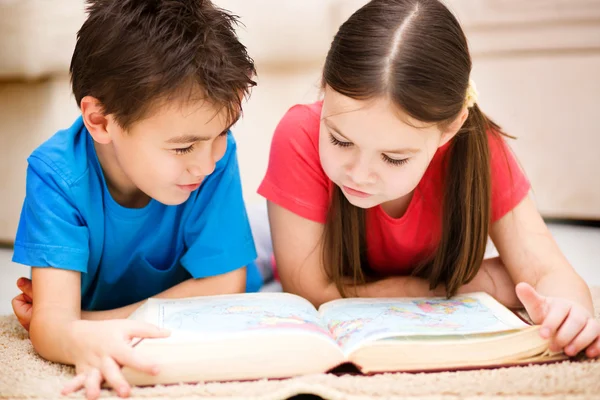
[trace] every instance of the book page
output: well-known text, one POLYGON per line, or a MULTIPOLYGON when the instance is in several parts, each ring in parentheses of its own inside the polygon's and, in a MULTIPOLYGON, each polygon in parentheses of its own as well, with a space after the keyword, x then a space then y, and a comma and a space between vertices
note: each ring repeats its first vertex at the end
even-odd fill
POLYGON ((183 299, 149 299, 145 310, 141 311, 135 318, 141 318, 171 331, 171 337, 167 341, 175 340, 223 337, 225 335, 239 335, 268 330, 281 332, 290 331, 331 336, 330 332, 311 303, 297 296, 281 293, 254 293, 252 294, 212 296, 183 299))
POLYGON ((513 330, 529 326, 490 296, 483 293, 474 294, 457 296, 450 299, 442 298, 367 299, 346 299, 334 301, 323 305, 319 311, 339 344, 347 355, 356 349, 364 342, 404 336, 416 336, 470 335, 513 330))

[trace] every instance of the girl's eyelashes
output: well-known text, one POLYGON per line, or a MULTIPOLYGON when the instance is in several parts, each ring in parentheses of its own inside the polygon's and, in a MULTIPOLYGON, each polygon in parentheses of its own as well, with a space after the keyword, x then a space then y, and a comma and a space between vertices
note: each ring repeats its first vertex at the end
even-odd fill
MULTIPOLYGON (((403 159, 394 159, 384 154, 382 154, 382 158, 384 162, 388 163, 390 165, 396 166, 400 166, 405 164, 408 162, 409 158, 403 159)), ((333 145, 341 147, 348 147, 353 145, 353 143, 349 142, 344 142, 339 140, 330 133, 329 135, 330 141, 333 145)))
POLYGON ((330 133, 329 136, 331 143, 336 146, 344 147, 348 147, 352 145, 352 143, 350 142, 345 142, 341 141, 336 138, 330 133))
POLYGON ((175 153, 179 155, 187 154, 193 151, 194 150, 194 146, 193 144, 188 147, 184 148, 180 148, 174 149, 175 153))
POLYGON ((406 164, 409 160, 409 158, 403 159, 395 159, 391 158, 384 154, 382 154, 382 157, 383 161, 391 165, 396 166, 400 166, 406 164))

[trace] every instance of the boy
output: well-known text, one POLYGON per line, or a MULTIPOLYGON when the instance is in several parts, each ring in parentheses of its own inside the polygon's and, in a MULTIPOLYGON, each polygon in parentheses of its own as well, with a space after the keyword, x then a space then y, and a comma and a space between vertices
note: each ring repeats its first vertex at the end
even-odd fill
POLYGON ((151 361, 140 359, 127 342, 132 337, 159 337, 168 334, 152 326, 125 320, 145 299, 152 296, 173 298, 245 291, 246 276, 257 276, 253 262, 256 254, 243 201, 234 139, 228 130, 241 114, 241 103, 253 85, 254 64, 232 29, 237 18, 215 7, 207 0, 90 0, 88 18, 80 30, 70 69, 73 91, 82 115, 69 129, 60 131, 33 152, 28 160, 27 189, 16 240, 13 261, 32 266, 32 281, 21 278, 18 284, 23 293, 12 301, 15 314, 27 329, 36 352, 48 360, 76 365, 77 376, 65 389, 64 394, 85 387, 89 398, 97 397, 103 380, 123 397, 131 390, 119 371, 124 364, 152 374, 157 372, 151 361))

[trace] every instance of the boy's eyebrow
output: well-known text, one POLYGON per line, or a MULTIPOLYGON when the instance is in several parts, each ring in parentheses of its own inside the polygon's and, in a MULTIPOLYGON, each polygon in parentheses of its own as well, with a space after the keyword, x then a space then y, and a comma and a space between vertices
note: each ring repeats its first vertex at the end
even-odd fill
MULTIPOLYGON (((397 154, 404 154, 402 155, 410 154, 414 154, 419 152, 421 150, 414 148, 406 148, 402 149, 388 150, 381 151, 382 153, 397 154)), ((331 122, 326 120, 325 125, 331 130, 343 138, 350 142, 353 142, 349 138, 342 134, 338 128, 331 122)))
POLYGON ((167 140, 166 143, 175 144, 183 144, 201 141, 206 141, 211 140, 211 138, 206 136, 201 136, 190 134, 184 134, 179 136, 173 137, 167 140))
MULTIPOLYGON (((166 143, 173 144, 184 144, 203 141, 208 141, 212 139, 211 137, 207 136, 202 136, 191 134, 184 134, 182 135, 173 137, 167 140, 166 143)), ((222 131, 227 133, 235 123, 235 122, 222 131)))

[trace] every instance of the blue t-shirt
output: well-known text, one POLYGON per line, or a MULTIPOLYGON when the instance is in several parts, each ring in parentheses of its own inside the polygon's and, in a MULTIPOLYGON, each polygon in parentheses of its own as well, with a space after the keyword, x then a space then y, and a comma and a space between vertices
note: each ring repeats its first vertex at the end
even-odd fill
POLYGON ((115 202, 108 190, 91 136, 80 118, 68 129, 60 131, 32 153, 28 160, 26 195, 15 242, 13 261, 35 267, 53 267, 81 272, 82 310, 104 310, 117 308, 148 298, 190 278, 203 278, 222 274, 247 266, 247 291, 256 291, 260 286, 260 276, 255 264, 256 252, 243 199, 234 138, 228 133, 226 154, 217 162, 214 172, 205 178, 200 188, 191 194, 187 201, 178 206, 168 206, 151 199, 148 205, 139 209, 126 208, 115 202))

